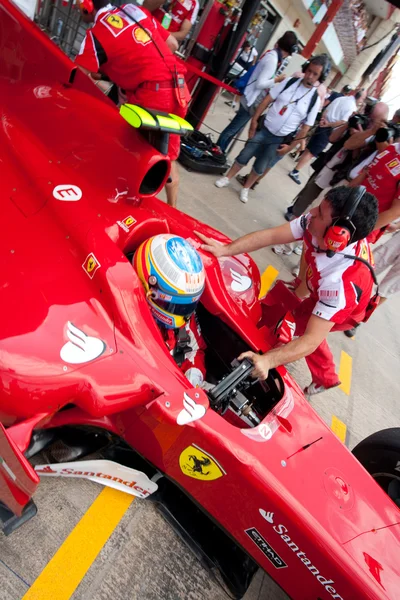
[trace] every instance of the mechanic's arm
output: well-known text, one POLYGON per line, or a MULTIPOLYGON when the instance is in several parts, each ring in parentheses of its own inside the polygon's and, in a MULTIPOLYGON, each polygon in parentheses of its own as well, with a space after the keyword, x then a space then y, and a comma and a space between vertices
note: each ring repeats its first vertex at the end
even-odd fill
POLYGON ((92 72, 84 67, 79 65, 78 64, 78 68, 81 70, 91 78, 97 81, 101 79, 102 75, 98 72, 92 72))
POLYGON ((185 19, 182 24, 180 30, 176 32, 172 32, 171 35, 172 36, 179 42, 183 41, 186 37, 190 31, 192 27, 192 24, 190 20, 186 19, 185 19))
POLYGON ((195 234, 205 243, 200 246, 202 250, 208 251, 216 257, 231 256, 254 251, 267 246, 294 242, 295 238, 292 232, 290 224, 287 223, 278 227, 262 230, 247 234, 228 244, 223 244, 196 231, 195 234))
POLYGON ((310 126, 304 124, 300 129, 297 134, 293 140, 290 144, 281 144, 277 151, 277 155, 283 156, 285 155, 297 146, 298 142, 305 139, 309 130, 310 130, 310 126))
POLYGON ((268 94, 260 104, 256 110, 251 122, 248 135, 249 139, 254 137, 257 127, 259 118, 262 114, 273 101, 273 98, 268 94))
POLYGON ((393 221, 394 221, 400 217, 400 196, 397 196, 392 203, 391 207, 387 210, 380 213, 377 220, 374 230, 380 229, 388 225, 393 221))
POLYGON ((178 50, 179 44, 175 36, 176 35, 171 33, 167 39, 166 38, 166 43, 172 53, 174 53, 178 50))
POLYGON ((300 337, 283 346, 274 349, 262 355, 257 354, 251 351, 243 353, 239 356, 239 361, 248 358, 252 360, 255 368, 252 372, 252 376, 264 380, 267 378, 270 369, 296 361, 309 355, 321 344, 335 323, 324 319, 315 315, 311 315, 304 334, 300 337))

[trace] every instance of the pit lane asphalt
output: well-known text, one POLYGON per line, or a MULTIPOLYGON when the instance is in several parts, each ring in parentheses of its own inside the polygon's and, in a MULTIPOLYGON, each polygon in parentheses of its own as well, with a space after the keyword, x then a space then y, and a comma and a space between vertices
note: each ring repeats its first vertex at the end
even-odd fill
MULTIPOLYGON (((71 597, 76 600, 226 600, 226 596, 150 503, 135 499, 124 515, 71 597)), ((400 425, 400 380, 398 369, 400 351, 399 296, 391 299, 375 313, 371 321, 360 328, 355 339, 349 339, 340 333, 329 335, 329 341, 338 367, 342 350, 352 357, 352 379, 350 396, 337 388, 316 397, 310 402, 330 426, 333 414, 347 425, 346 444, 351 448, 362 439, 377 430, 400 425)), ((29 588, 101 492, 101 487, 89 481, 65 480, 48 478, 42 481, 35 498, 39 514, 8 538, 0 534, 0 600, 15 600, 25 597, 56 600, 66 597, 61 584, 37 595, 29 595, 29 588)), ((286 176, 293 165, 292 159, 286 156, 250 195, 248 204, 241 203, 238 197, 239 185, 236 181, 228 188, 220 190, 214 187, 215 176, 187 172, 180 167, 181 179, 179 208, 234 238, 255 229, 282 224, 284 210, 300 188, 286 176)), ((269 248, 253 253, 261 271, 273 264, 283 279, 291 279, 290 270, 298 261, 297 255, 278 257, 269 248)), ((259 571, 244 600, 282 600, 288 597, 264 574, 259 571)), ((224 105, 224 98, 220 98, 206 119, 206 123, 218 130, 222 129, 234 113, 224 105)), ((310 376, 304 360, 289 367, 291 372, 302 386, 309 384, 310 376)), ((236 155, 241 146, 239 142, 232 155, 236 155)), ((304 182, 308 176, 307 171, 301 175, 304 182)))

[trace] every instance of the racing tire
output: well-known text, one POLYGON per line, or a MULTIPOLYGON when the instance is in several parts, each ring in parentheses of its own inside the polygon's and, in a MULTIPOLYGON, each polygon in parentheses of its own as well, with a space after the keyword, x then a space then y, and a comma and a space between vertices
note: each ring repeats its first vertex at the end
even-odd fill
POLYGON ((390 428, 374 433, 359 443, 352 451, 354 455, 376 481, 382 489, 386 492, 396 505, 400 507, 400 428, 390 428))

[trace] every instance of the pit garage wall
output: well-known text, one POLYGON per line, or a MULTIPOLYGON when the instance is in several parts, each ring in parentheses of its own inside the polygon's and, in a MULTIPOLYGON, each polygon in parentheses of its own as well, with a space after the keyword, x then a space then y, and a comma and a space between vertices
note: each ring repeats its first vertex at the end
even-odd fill
MULTIPOLYGON (((287 31, 291 30, 295 32, 303 46, 307 43, 314 31, 316 26, 312 21, 311 17, 306 8, 303 0, 269 0, 269 3, 279 15, 281 20, 267 44, 266 49, 273 48, 278 39, 287 31), (297 20, 299 21, 299 25, 294 27, 297 20)), ((304 61, 303 56, 293 56, 285 72, 289 76, 299 70, 304 61)), ((315 54, 327 52, 326 46, 322 42, 317 48, 315 54)), ((328 79, 328 83, 336 76, 337 70, 334 65, 330 76, 328 79)))

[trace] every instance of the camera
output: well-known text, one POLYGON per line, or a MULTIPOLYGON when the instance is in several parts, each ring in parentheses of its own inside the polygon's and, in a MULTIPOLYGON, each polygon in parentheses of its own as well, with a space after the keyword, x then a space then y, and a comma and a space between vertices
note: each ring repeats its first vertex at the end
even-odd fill
POLYGON ((393 139, 393 141, 397 140, 400 136, 400 124, 389 122, 386 127, 382 127, 376 132, 375 139, 378 142, 387 142, 393 139))
POLYGON ((357 114, 351 116, 349 119, 348 123, 350 128, 352 128, 357 129, 360 124, 363 130, 367 129, 369 123, 369 119, 366 115, 357 113, 357 114))

